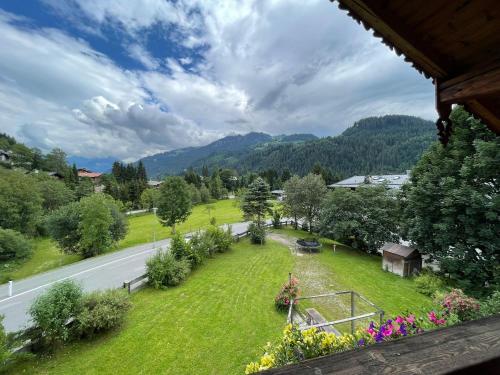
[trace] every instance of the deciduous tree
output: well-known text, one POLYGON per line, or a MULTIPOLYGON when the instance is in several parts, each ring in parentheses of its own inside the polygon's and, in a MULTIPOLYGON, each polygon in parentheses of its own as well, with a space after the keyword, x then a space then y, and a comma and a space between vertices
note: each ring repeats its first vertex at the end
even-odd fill
POLYGON ((191 196, 190 196, 187 184, 182 177, 174 176, 165 179, 164 183, 160 187, 160 194, 158 202, 158 206, 157 215, 160 221, 163 225, 172 227, 172 232, 175 233, 175 227, 176 223, 185 221, 191 212, 191 196))

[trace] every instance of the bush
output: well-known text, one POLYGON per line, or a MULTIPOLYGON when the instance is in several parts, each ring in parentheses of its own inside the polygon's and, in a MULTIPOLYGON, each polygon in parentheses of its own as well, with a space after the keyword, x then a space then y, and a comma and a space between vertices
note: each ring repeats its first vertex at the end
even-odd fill
POLYGON ((203 263, 210 254, 210 249, 216 246, 215 245, 212 239, 202 233, 199 232, 194 234, 191 238, 189 242, 189 254, 188 259, 191 263, 191 267, 194 268, 203 263))
POLYGON ((444 284, 441 278, 434 274, 430 272, 425 272, 414 278, 416 289, 418 292, 427 296, 432 296, 444 287, 444 284))
POLYGON ((251 223, 248 228, 249 236, 250 234, 250 239, 251 243, 256 244, 264 244, 266 235, 265 228, 254 223, 251 223))
POLYGON ((124 290, 110 289, 111 290, 93 292, 85 295, 82 300, 82 307, 75 319, 75 329, 80 336, 91 337, 98 333, 116 328, 121 325, 129 308, 131 306, 128 295, 124 290))
POLYGON ((484 301, 480 303, 480 310, 481 316, 487 316, 495 314, 500 313, 500 291, 496 291, 484 301))
POLYGON ((48 345, 69 340, 71 331, 67 323, 81 312, 82 304, 82 291, 81 287, 71 280, 67 280, 55 284, 43 294, 38 297, 30 307, 29 312, 35 324, 41 331, 43 337, 48 345))
POLYGON ((282 216, 281 212, 277 209, 274 209, 273 211, 272 218, 272 222, 273 228, 278 229, 282 227, 281 222, 282 216))
POLYGON ((179 260, 190 257, 189 256, 189 252, 188 250, 189 246, 186 242, 184 238, 180 233, 177 233, 173 235, 170 246, 170 252, 174 257, 175 259, 179 260))
POLYGON ((445 295, 441 302, 447 314, 456 314, 460 321, 465 321, 474 319, 479 316, 479 311, 480 307, 479 302, 475 299, 466 295, 462 290, 458 289, 452 289, 449 293, 445 295))
POLYGON ((28 257, 32 252, 32 243, 28 240, 20 233, 10 229, 4 229, 0 228, 0 261, 15 259, 22 259, 28 257))
POLYGON ((226 230, 216 227, 209 227, 203 235, 211 238, 213 244, 213 248, 209 249, 209 254, 212 255, 216 253, 222 253, 226 252, 230 249, 233 239, 231 232, 231 226, 226 230))
POLYGON ((0 314, 0 367, 5 364, 12 354, 9 346, 7 342, 7 336, 4 329, 3 322, 4 316, 0 314))
POLYGON ((157 289, 165 288, 171 286, 177 286, 186 278, 190 271, 190 262, 186 259, 181 259, 179 260, 175 259, 174 255, 160 250, 158 253, 148 260, 146 266, 147 270, 146 272, 148 279, 148 283, 157 289))
POLYGON ((299 295, 298 279, 292 278, 283 285, 279 293, 275 298, 275 306, 278 311, 284 311, 284 312, 288 311, 291 301, 299 295))

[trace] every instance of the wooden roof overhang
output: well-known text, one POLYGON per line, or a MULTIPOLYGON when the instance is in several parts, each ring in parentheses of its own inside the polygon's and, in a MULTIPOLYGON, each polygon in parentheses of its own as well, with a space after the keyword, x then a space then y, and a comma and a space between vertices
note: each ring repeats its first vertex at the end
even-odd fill
POLYGON ((495 133, 500 134, 500 0, 494 0, 369 0, 337 0, 339 8, 347 11, 350 16, 366 28, 374 30, 374 36, 378 37, 399 55, 403 54, 408 62, 428 78, 433 78, 436 90, 436 107, 439 117, 436 123, 441 141, 446 144, 451 132, 450 112, 453 104, 463 104, 465 108, 483 121, 495 133))

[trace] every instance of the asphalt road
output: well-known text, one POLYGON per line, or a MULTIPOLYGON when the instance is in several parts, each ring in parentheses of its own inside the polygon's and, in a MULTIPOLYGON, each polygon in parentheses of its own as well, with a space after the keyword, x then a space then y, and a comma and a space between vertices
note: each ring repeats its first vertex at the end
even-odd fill
MULTIPOLYGON (((0 314, 4 316, 4 326, 7 332, 14 332, 30 325, 30 320, 27 310, 35 298, 56 282, 71 279, 81 284, 85 291, 90 291, 121 287, 124 281, 132 279, 145 273, 146 260, 156 253, 161 248, 168 248, 171 241, 167 239, 151 243, 140 245, 100 256, 87 259, 34 276, 13 282, 13 295, 8 297, 8 284, 0 285, 0 314)), ((248 222, 231 224, 233 234, 241 233, 247 230, 248 222)))

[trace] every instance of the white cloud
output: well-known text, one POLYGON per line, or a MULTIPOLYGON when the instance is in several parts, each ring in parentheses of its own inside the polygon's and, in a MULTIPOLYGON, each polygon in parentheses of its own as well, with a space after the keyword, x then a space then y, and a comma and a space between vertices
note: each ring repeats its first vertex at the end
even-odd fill
POLYGON ((142 88, 142 80, 138 73, 120 69, 105 56, 94 51, 85 43, 52 29, 44 30, 24 29, 10 24, 11 17, 3 12, 0 16, 0 92, 0 129, 18 136, 32 145, 46 150, 53 147, 61 147, 69 153, 77 155, 104 156, 111 155, 123 158, 133 158, 167 149, 209 142, 217 138, 218 134, 201 130, 197 125, 176 115, 163 111, 159 105, 146 105, 151 96, 142 88))
POLYGON ((2 130, 17 133, 27 140, 42 147, 61 146, 72 154, 99 156, 114 155, 124 158, 132 158, 162 150, 205 143, 230 132, 264 131, 270 133, 311 132, 320 135, 337 134, 362 117, 392 113, 411 114, 431 119, 435 117, 432 83, 424 78, 335 6, 324 0, 296 1, 287 0, 251 1, 221 0, 217 1, 181 0, 174 2, 147 0, 128 2, 117 0, 72 0, 68 2, 45 0, 58 14, 103 36, 102 29, 111 27, 123 34, 125 53, 140 62, 147 70, 126 71, 108 57, 92 49, 86 42, 53 29, 25 29, 11 24, 11 15, 0 15, 0 118, 2 130), (186 49, 205 46, 202 60, 184 54, 161 60, 146 48, 147 34, 153 31, 165 34, 165 50, 168 43, 180 43, 186 49))
POLYGON ((129 55, 133 58, 142 63, 145 67, 153 70, 159 68, 159 61, 153 57, 150 53, 139 44, 134 43, 128 46, 129 55))

